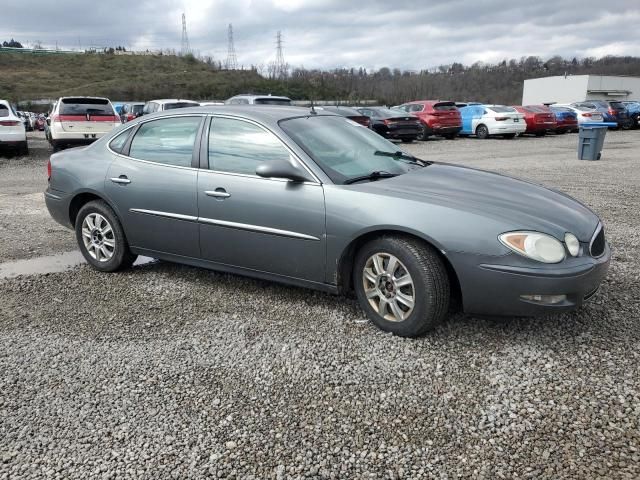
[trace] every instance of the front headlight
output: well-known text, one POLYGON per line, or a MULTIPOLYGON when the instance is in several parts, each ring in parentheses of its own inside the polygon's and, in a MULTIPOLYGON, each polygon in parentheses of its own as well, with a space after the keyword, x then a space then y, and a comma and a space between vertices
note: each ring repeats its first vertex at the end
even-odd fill
POLYGON ((510 232, 499 235, 499 240, 507 247, 520 254, 531 259, 545 263, 558 263, 565 259, 565 249, 562 243, 554 237, 546 234, 535 232, 510 232))

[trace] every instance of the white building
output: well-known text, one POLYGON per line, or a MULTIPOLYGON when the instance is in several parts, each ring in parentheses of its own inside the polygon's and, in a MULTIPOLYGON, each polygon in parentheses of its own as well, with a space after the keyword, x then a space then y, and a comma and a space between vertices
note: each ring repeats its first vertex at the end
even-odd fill
POLYGON ((566 76, 555 76, 524 80, 522 105, 531 105, 549 103, 569 103, 587 100, 640 100, 640 77, 620 76, 585 75, 570 75, 566 76))

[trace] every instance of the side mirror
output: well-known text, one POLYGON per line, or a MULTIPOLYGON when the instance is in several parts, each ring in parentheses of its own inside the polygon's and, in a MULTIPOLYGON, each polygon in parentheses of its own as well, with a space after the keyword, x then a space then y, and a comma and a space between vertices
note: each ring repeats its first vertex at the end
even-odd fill
POLYGON ((260 164, 256 167, 256 174, 261 177, 268 178, 281 178, 296 182, 301 182, 312 181, 311 177, 306 171, 289 161, 283 160, 274 160, 272 161, 267 161, 260 164))

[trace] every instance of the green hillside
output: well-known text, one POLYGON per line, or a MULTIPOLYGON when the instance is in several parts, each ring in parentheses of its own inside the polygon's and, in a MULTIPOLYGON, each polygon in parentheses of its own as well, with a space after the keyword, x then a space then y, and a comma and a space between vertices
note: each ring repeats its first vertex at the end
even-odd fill
POLYGON ((145 100, 156 98, 224 99, 238 93, 253 91, 283 93, 284 88, 250 70, 240 71, 216 70, 209 65, 192 57, 107 55, 103 54, 63 54, 35 55, 28 53, 11 53, 1 52, 0 59, 0 98, 16 101, 72 95, 85 95, 104 96, 119 100, 145 100))

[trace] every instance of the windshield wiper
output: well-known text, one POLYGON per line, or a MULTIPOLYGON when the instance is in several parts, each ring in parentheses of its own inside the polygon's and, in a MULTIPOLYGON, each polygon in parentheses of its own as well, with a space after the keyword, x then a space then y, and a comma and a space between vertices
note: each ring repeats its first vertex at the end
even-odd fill
POLYGON ((342 182, 345 184, 352 184, 356 182, 368 180, 371 181, 384 178, 391 178, 396 176, 399 174, 394 174, 384 171, 374 171, 366 175, 350 178, 342 182))
POLYGON ((409 163, 421 166, 426 166, 432 163, 420 159, 414 156, 401 151, 392 152, 376 150, 373 155, 381 156, 390 157, 397 160, 405 160, 409 163))

